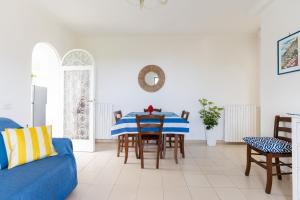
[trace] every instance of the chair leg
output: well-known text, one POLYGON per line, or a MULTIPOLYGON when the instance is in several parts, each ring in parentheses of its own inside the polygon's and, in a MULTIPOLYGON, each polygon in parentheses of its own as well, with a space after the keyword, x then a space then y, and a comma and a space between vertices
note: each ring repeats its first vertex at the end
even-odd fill
POLYGON ((181 135, 179 135, 179 148, 181 155, 182 153, 182 147, 181 143, 182 139, 181 135))
POLYGON ((163 159, 164 158, 164 154, 163 156, 164 152, 163 142, 162 140, 160 146, 159 144, 160 148, 160 158, 163 159))
POLYGON ((132 141, 131 139, 132 144, 131 147, 134 147, 135 146, 134 142, 135 144, 135 136, 132 136, 132 141))
POLYGON ((156 169, 159 169, 159 161, 161 154, 161 140, 162 142, 161 136, 159 136, 157 148, 157 152, 156 163, 156 169))
POLYGON ((251 149, 249 145, 247 145, 247 161, 245 173, 246 176, 249 176, 251 167, 251 149))
POLYGON ((139 154, 141 162, 141 167, 143 170, 144 166, 144 152, 143 154, 144 148, 143 141, 140 135, 139 137, 139 151, 140 153, 139 154))
POLYGON ((170 136, 168 136, 168 139, 169 147, 172 147, 172 137, 170 136))
POLYGON ((181 149, 182 153, 181 151, 182 155, 182 158, 185 158, 185 154, 184 141, 184 137, 186 136, 182 135, 181 138, 181 149))
POLYGON ((275 159, 276 169, 278 180, 282 180, 281 170, 280 165, 279 159, 277 156, 275 159))
POLYGON ((268 194, 272 193, 271 192, 272 184, 272 154, 267 154, 266 158, 267 170, 267 180, 265 192, 268 194))
POLYGON ((177 155, 178 151, 178 136, 179 135, 175 134, 175 140, 174 149, 174 153, 175 163, 178 164, 178 159, 177 155))
POLYGON ((117 153, 117 157, 121 156, 120 155, 121 141, 121 136, 118 136, 118 140, 117 153))
POLYGON ((124 141, 125 145, 125 157, 124 164, 126 164, 128 159, 128 143, 129 143, 128 139, 128 135, 127 133, 124 137, 126 138, 122 139, 126 141, 124 141))
POLYGON ((167 138, 166 135, 161 136, 163 137, 162 140, 162 157, 160 158, 165 158, 166 150, 166 142, 167 138))
POLYGON ((138 150, 139 152, 138 147, 138 137, 136 136, 134 137, 135 143, 134 142, 135 150, 136 158, 139 159, 139 154, 138 150))
POLYGON ((125 147, 124 142, 124 138, 125 138, 123 134, 120 138, 121 139, 121 143, 120 152, 123 152, 123 148, 125 147))

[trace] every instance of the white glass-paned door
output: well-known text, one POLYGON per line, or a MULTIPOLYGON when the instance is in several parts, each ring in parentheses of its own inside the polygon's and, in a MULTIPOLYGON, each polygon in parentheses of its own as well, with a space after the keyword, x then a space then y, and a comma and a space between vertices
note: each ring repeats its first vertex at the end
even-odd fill
POLYGON ((93 67, 87 66, 81 66, 71 67, 67 66, 69 67, 64 67, 64 120, 63 124, 64 136, 71 139, 73 143, 74 151, 86 151, 93 152, 95 147, 94 124, 94 76, 93 67))

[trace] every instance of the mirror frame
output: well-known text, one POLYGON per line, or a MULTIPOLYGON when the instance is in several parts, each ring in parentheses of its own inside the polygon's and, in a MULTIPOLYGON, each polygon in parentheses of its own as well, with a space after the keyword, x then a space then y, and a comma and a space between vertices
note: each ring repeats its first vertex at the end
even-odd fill
POLYGON ((164 86, 165 80, 165 74, 164 72, 159 66, 155 65, 147 65, 139 72, 138 79, 139 84, 142 89, 148 92, 155 92, 159 90, 164 86), (157 84, 152 86, 147 84, 145 80, 146 73, 153 72, 157 74, 159 78, 159 80, 157 84))

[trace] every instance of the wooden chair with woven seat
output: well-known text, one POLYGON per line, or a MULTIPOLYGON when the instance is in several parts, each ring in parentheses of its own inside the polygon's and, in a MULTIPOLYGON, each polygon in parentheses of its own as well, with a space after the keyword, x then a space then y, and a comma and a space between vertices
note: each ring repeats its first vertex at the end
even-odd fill
MULTIPOLYGON (((182 135, 178 135, 178 142, 176 139, 176 135, 174 134, 167 134, 166 137, 166 139, 168 143, 170 148, 173 148, 172 144, 174 143, 174 154, 175 162, 178 163, 177 154, 177 150, 179 144, 180 153, 181 153, 183 158, 185 158, 185 151, 184 147, 185 137, 182 133, 182 135)), ((181 118, 186 120, 187 122, 190 114, 190 112, 183 110, 181 114, 181 118)))
MULTIPOLYGON (((121 153, 126 144, 125 141, 126 138, 124 137, 127 135, 119 135, 118 138, 117 153, 117 157, 121 156, 120 155, 120 151, 121 153)), ((129 140, 130 137, 131 139, 131 143, 133 144, 130 146, 136 148, 136 156, 138 159, 137 146, 137 134, 127 134, 129 140)), ((112 114, 114 114, 115 120, 117 122, 123 117, 122 113, 119 109, 119 111, 116 111, 112 114)), ((126 152, 125 155, 125 163, 127 162, 128 156, 126 152)))
POLYGON ((141 161, 141 167, 143 170, 144 166, 144 141, 150 140, 154 140, 158 142, 154 143, 157 145, 156 166, 157 170, 159 167, 159 161, 160 157, 162 154, 162 135, 164 120, 164 116, 158 115, 143 115, 141 116, 137 115, 136 118, 137 125, 138 131, 138 139, 139 153, 141 161), (150 120, 152 122, 146 122, 150 120))
MULTIPOLYGON (((156 112, 162 112, 162 109, 154 108, 153 111, 156 112)), ((146 108, 144 108, 144 112, 148 112, 148 109, 146 108)))
POLYGON ((245 176, 249 176, 252 161, 253 162, 265 169, 266 169, 267 173, 267 181, 265 191, 267 194, 271 194, 272 184, 272 176, 276 176, 280 180, 282 179, 282 175, 288 175, 293 173, 287 172, 282 173, 280 167, 283 166, 287 167, 292 168, 292 163, 285 163, 278 159, 283 158, 292 157, 292 142, 291 138, 279 135, 280 133, 291 134, 292 132, 291 128, 286 126, 285 123, 291 123, 291 117, 285 117, 275 116, 274 133, 274 137, 247 137, 243 138, 243 139, 247 145, 247 164, 245 172, 245 176), (252 157, 252 155, 262 156, 266 157, 266 161, 260 161, 252 157), (273 174, 272 168, 274 165, 276 168, 276 173, 273 174), (275 158, 275 163, 272 162, 273 158, 275 158), (256 153, 252 153, 252 149, 254 152, 256 153))
MULTIPOLYGON (((162 109, 160 108, 154 108, 153 111, 156 112, 162 112, 162 109)), ((148 109, 146 108, 144 108, 144 112, 148 112, 148 109)), ((149 143, 149 140, 147 140, 147 143, 149 143)))

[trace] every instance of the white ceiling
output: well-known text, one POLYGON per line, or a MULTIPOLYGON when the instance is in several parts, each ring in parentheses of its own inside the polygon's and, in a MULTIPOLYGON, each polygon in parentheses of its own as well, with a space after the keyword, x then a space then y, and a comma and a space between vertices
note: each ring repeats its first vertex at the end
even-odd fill
MULTIPOLYGON (((137 0, 33 0, 38 4, 46 9, 68 27, 80 34, 88 35, 103 34, 185 34, 214 33, 218 32, 225 33, 254 33, 258 31, 259 27, 259 13, 273 0, 169 0, 167 5, 159 5, 141 10, 138 6, 131 5, 128 1, 139 1, 137 0)), ((152 3, 159 0, 145 0, 147 2, 152 3)))

